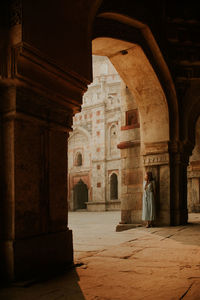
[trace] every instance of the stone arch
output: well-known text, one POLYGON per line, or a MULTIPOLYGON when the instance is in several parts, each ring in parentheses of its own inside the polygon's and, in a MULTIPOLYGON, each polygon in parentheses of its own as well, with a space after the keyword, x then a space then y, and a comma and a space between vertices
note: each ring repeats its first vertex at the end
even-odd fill
POLYGON ((188 154, 191 155, 192 149, 193 149, 195 145, 196 133, 196 126, 198 119, 200 115, 200 81, 197 79, 191 82, 189 87, 186 82, 185 85, 185 89, 187 89, 187 91, 185 94, 183 102, 183 107, 181 123, 182 123, 181 138, 183 140, 184 144, 188 149, 188 154))
POLYGON ((140 114, 141 128, 141 142, 144 143, 169 141, 169 115, 167 101, 164 93, 157 77, 152 68, 143 51, 139 46, 123 41, 110 38, 98 38, 93 41, 93 54, 108 56, 123 80, 129 88, 136 100, 140 114), (126 55, 122 54, 123 49, 128 49, 126 55))
MULTIPOLYGON (((179 128, 178 105, 174 84, 168 68, 152 33, 148 26, 140 21, 118 13, 110 12, 105 12, 98 14, 93 24, 93 40, 101 38, 116 39, 115 43, 105 40, 107 44, 107 48, 100 43, 98 47, 98 52, 101 56, 100 52, 109 57, 114 56, 118 52, 123 51, 122 55, 130 55, 130 53, 127 49, 133 50, 136 46, 140 46, 144 55, 149 62, 156 75, 158 81, 162 88, 167 106, 167 110, 169 110, 169 135, 171 140, 177 140, 179 133, 179 128), (123 41, 125 43, 120 45, 117 40, 123 41), (121 32, 120 28, 124 28, 123 33, 119 33, 121 32), (128 33, 124 35, 124 31, 128 33)), ((122 78, 124 79, 113 59, 112 62, 122 78)), ((129 57, 125 59, 129 62, 129 57)), ((93 46, 93 54, 94 52, 94 44, 93 46)), ((138 88, 139 94, 141 90, 138 88)))
MULTIPOLYGON (((175 202, 181 200, 175 198, 170 182, 175 180, 170 172, 170 161, 169 157, 172 143, 176 143, 179 138, 179 122, 178 107, 176 93, 170 73, 157 44, 148 26, 138 21, 120 14, 106 12, 97 16, 94 23, 94 31, 92 45, 92 50, 93 54, 107 56, 110 60, 133 96, 138 108, 140 123, 140 141, 136 140, 134 136, 130 136, 118 145, 123 152, 122 156, 126 155, 126 162, 122 171, 124 180, 121 181, 127 188, 121 189, 126 193, 120 195, 122 203, 121 222, 130 223, 141 222, 141 203, 143 174, 142 167, 151 168, 153 173, 157 180, 159 188, 158 199, 159 212, 157 218, 157 224, 173 224, 185 221, 187 214, 185 209, 182 217, 176 209, 172 213, 175 202), (121 27, 132 33, 124 38, 116 28, 121 27), (133 159, 136 152, 139 157, 139 150, 143 157, 143 163, 141 158, 137 160, 137 167, 135 167, 133 159), (167 182, 167 187, 159 183, 161 182, 167 182), (138 141, 142 147, 138 147, 138 141), (177 213, 177 217, 171 216, 177 213), (112 26, 104 26, 109 24, 112 26)), ((180 207, 186 207, 184 202, 180 207)))
POLYGON ((118 176, 114 171, 110 176, 110 200, 117 200, 118 198, 118 176))
POLYGON ((91 140, 91 136, 89 132, 85 129, 79 126, 77 126, 73 131, 71 135, 69 137, 68 142, 70 142, 70 141, 75 135, 79 133, 84 135, 87 139, 90 144, 91 140))
POLYGON ((86 184, 80 179, 78 183, 75 185, 73 190, 74 196, 74 210, 81 209, 86 209, 86 202, 88 202, 88 188, 86 184))

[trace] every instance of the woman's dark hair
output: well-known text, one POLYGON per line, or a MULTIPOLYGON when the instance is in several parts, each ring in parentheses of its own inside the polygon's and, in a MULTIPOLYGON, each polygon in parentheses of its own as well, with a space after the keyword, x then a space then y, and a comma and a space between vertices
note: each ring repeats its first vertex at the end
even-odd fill
POLYGON ((153 176, 152 172, 148 171, 147 173, 149 182, 150 181, 153 181, 153 176))

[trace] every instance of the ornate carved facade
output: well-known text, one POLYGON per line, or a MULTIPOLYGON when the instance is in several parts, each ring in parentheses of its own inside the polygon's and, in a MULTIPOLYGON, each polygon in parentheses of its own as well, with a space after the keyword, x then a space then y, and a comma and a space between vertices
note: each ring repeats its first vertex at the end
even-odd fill
POLYGON ((68 193, 69 209, 74 210, 84 208, 83 202, 77 205, 78 190, 77 185, 81 188, 80 181, 86 183, 88 196, 85 199, 80 192, 80 197, 89 211, 102 210, 113 210, 120 209, 121 181, 121 164, 120 151, 117 147, 120 141, 121 119, 121 102, 122 81, 114 68, 108 59, 104 57, 93 56, 93 83, 88 87, 88 91, 84 95, 82 108, 81 112, 76 114, 73 119, 73 130, 70 134, 68 145, 68 193), (77 163, 79 157, 81 157, 81 163, 77 163))

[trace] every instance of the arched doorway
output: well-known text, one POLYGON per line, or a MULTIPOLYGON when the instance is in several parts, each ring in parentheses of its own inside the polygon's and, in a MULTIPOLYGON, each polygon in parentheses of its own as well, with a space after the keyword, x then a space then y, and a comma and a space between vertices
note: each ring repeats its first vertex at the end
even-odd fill
POLYGON ((110 200, 114 200, 118 199, 118 179, 116 174, 114 172, 110 177, 110 200))
POLYGON ((86 209, 86 202, 88 202, 88 189, 86 184, 80 179, 78 183, 75 185, 74 190, 74 210, 82 209, 86 209))

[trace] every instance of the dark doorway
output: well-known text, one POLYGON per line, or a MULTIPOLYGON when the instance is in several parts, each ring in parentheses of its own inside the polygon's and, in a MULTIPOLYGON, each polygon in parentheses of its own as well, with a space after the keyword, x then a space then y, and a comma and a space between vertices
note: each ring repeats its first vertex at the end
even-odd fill
POLYGON ((86 184, 80 179, 78 183, 75 185, 74 190, 74 210, 82 209, 86 209, 86 202, 88 202, 88 189, 86 184))
POLYGON ((111 200, 115 200, 118 199, 118 179, 116 174, 114 173, 113 173, 110 178, 110 198, 111 200))

